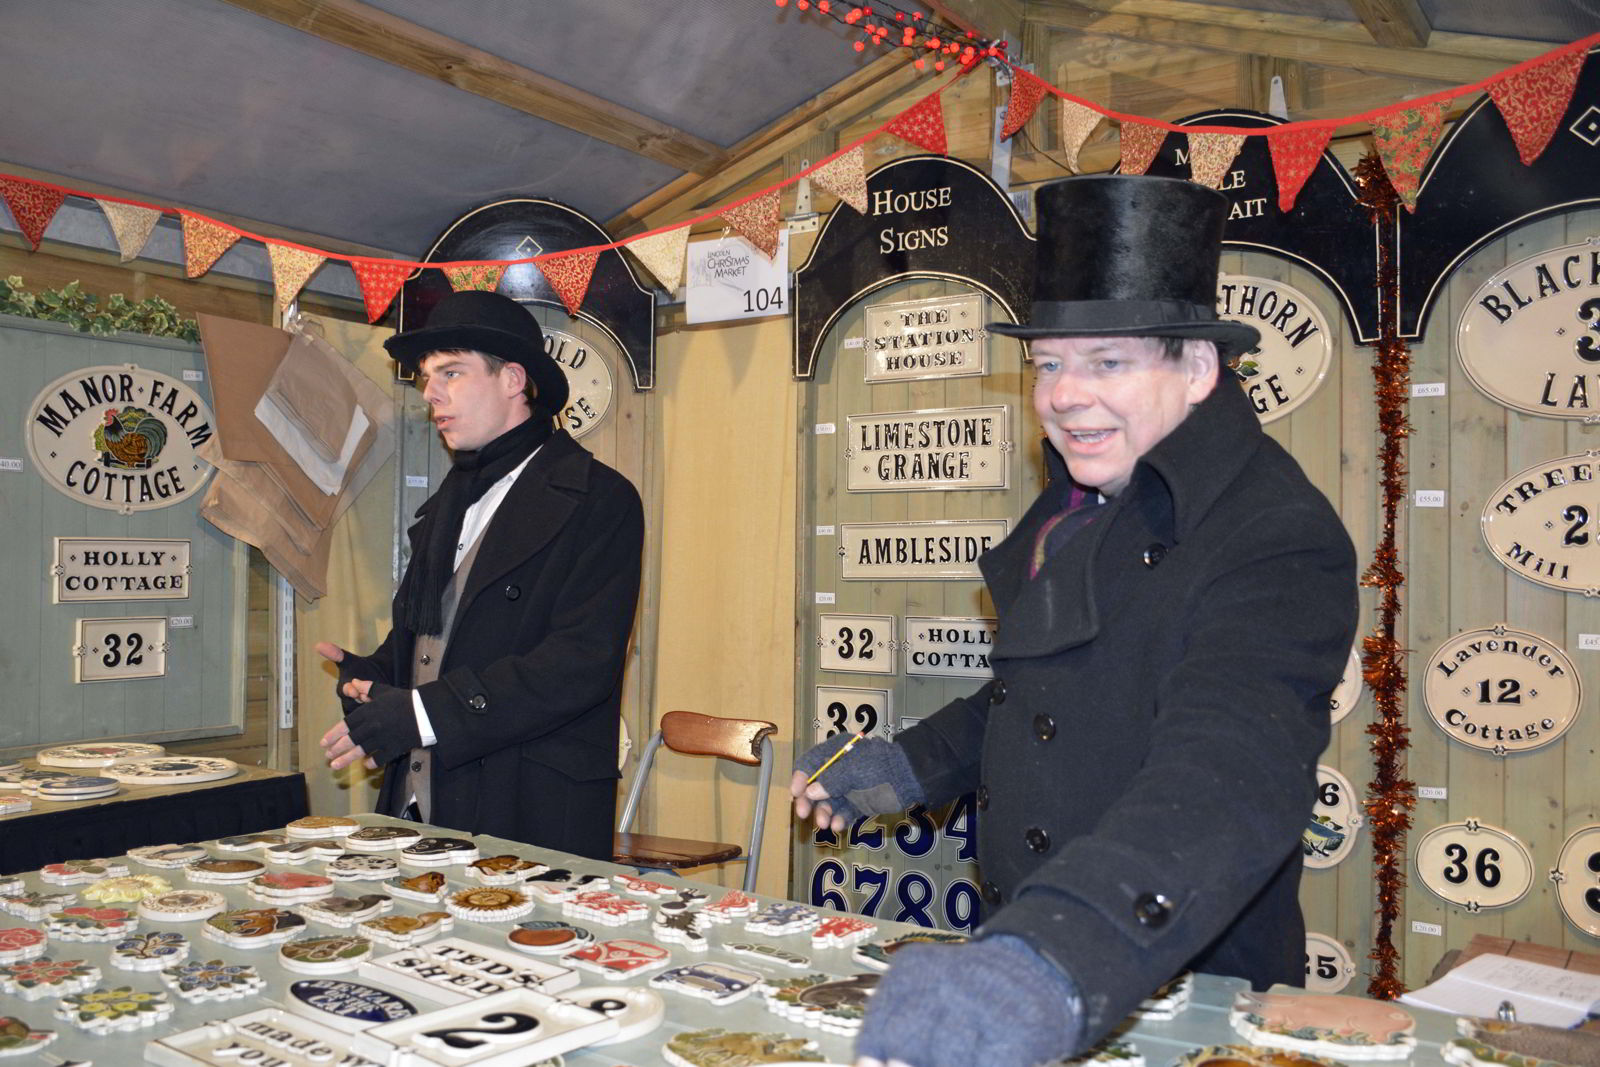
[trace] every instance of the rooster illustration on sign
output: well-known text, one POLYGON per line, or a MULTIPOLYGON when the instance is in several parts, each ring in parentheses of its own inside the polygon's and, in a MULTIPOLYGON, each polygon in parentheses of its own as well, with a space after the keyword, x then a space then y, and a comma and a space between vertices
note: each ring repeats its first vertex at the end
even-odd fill
POLYGON ((143 408, 128 406, 120 410, 113 408, 105 410, 103 425, 96 429, 93 442, 95 448, 101 455, 101 463, 108 467, 131 470, 147 469, 154 465, 167 441, 167 428, 161 420, 143 408))

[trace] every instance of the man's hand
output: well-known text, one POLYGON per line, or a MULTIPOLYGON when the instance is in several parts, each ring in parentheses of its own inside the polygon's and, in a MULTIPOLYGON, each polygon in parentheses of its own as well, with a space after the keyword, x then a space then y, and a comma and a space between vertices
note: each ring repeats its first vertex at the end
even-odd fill
MULTIPOLYGON (((357 703, 367 703, 370 699, 370 691, 373 683, 369 680, 353 679, 340 684, 338 691, 341 696, 357 703)), ((346 655, 343 649, 329 642, 319 642, 315 647, 316 652, 334 664, 342 663, 346 655)), ((324 743, 325 748, 327 744, 326 737, 324 743)))
POLYGON ((373 770, 377 769, 377 762, 372 758, 367 756, 363 749, 350 738, 347 723, 340 720, 321 738, 321 745, 332 769, 338 770, 358 760, 363 760, 366 767, 373 770))
POLYGON ((829 794, 820 781, 807 784, 808 774, 797 769, 792 777, 790 791, 793 798, 796 817, 803 822, 814 812, 816 826, 830 829, 836 834, 843 831, 847 823, 842 815, 834 813, 832 805, 828 803, 829 794))
POLYGON ((852 741, 852 734, 842 733, 829 738, 799 756, 791 783, 797 819, 813 817, 817 826, 837 833, 860 818, 903 810, 925 799, 904 750, 880 738, 862 738, 842 757, 839 752, 852 741), (818 774, 817 781, 807 784, 812 774, 818 774))

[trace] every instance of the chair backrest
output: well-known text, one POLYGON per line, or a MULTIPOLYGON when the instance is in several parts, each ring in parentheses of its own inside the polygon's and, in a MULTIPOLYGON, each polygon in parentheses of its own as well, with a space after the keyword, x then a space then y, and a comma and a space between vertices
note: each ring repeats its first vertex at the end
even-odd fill
POLYGON ((758 766, 761 762, 761 741, 774 735, 778 728, 774 723, 758 720, 723 718, 675 709, 663 715, 660 726, 664 742, 668 747, 680 753, 725 758, 749 766, 758 766))

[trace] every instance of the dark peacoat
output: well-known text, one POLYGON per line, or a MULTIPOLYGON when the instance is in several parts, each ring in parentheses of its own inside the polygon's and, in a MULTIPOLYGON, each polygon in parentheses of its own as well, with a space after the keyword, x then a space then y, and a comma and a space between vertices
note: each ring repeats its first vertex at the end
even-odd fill
MULTIPOLYGON (((438 680, 418 688, 438 742, 432 747, 432 823, 468 832, 488 834, 605 860, 612 855, 622 675, 640 587, 644 516, 638 492, 627 479, 595 458, 562 430, 546 441, 509 490, 486 529, 458 608, 438 680)), ((397 604, 390 634, 375 652, 343 667, 342 674, 409 688, 415 637, 400 621, 397 604)), ((387 767, 378 810, 395 811, 404 770, 398 760, 387 767)), ((414 553, 420 522, 409 530, 414 553)))
POLYGON ((1028 566, 1038 529, 1064 502, 1065 466, 1046 444, 1052 482, 1009 537, 980 560, 999 617, 992 658, 996 678, 971 697, 955 701, 899 737, 932 806, 977 789, 980 862, 986 908, 981 933, 1019 935, 1076 982, 1085 1001, 1085 1043, 1098 1040, 1161 983, 1187 968, 1248 978, 1258 989, 1275 982, 1303 985, 1304 928, 1297 897, 1301 866, 1300 835, 1312 812, 1317 759, 1329 739, 1329 699, 1346 662, 1358 618, 1354 550, 1337 514, 1284 450, 1264 434, 1242 391, 1226 375, 1217 388, 1139 462, 1126 489, 1029 579, 1028 566))

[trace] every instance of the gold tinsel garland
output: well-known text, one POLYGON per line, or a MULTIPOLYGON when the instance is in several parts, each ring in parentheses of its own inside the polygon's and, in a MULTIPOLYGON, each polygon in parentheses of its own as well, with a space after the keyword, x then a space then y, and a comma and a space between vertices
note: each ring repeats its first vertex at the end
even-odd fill
POLYGON ((1377 965, 1366 990, 1373 998, 1393 1000, 1406 991, 1396 971, 1400 955, 1393 942, 1394 927, 1401 917, 1405 880, 1404 853, 1415 800, 1415 784, 1405 777, 1405 752, 1409 745, 1402 696, 1406 688, 1403 651, 1395 637, 1404 575, 1398 563, 1396 520, 1408 488, 1403 444, 1410 431, 1407 409, 1410 380, 1409 346, 1398 335, 1397 272, 1392 243, 1398 197, 1377 154, 1369 152, 1356 167, 1360 196, 1380 234, 1377 290, 1379 301, 1379 336, 1373 363, 1379 431, 1383 522, 1381 539, 1360 584, 1379 589, 1379 619, 1374 631, 1363 639, 1363 677, 1374 696, 1377 718, 1366 730, 1373 738, 1374 776, 1368 787, 1364 805, 1373 848, 1378 924, 1370 957, 1377 965))

